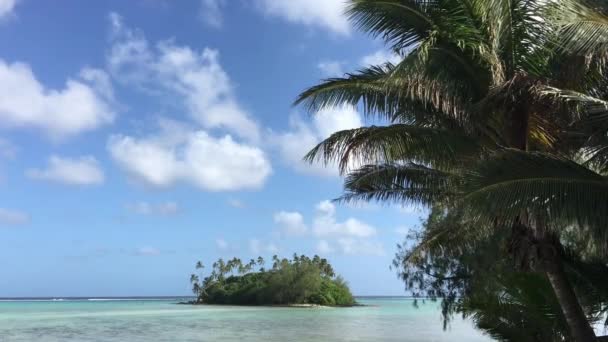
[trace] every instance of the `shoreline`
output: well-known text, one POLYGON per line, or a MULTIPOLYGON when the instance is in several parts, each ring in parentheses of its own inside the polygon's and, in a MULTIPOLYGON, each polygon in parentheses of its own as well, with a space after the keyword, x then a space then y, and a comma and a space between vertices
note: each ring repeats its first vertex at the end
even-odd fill
POLYGON ((254 307, 284 308, 300 308, 304 309, 317 308, 341 308, 364 307, 370 307, 370 305, 367 305, 356 303, 352 305, 338 305, 334 306, 314 304, 303 303, 297 304, 281 304, 255 305, 233 304, 217 304, 199 303, 192 301, 186 302, 178 302, 174 304, 179 305, 205 306, 228 307, 226 306, 239 307, 245 307, 249 308, 254 307))

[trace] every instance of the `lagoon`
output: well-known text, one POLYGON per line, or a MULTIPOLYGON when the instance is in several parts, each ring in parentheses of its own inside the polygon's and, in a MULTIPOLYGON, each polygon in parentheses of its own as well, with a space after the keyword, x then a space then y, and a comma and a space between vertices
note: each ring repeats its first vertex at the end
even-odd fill
POLYGON ((114 299, 106 300, 84 299, 56 301, 0 301, 0 342, 27 341, 198 341, 424 341, 492 341, 473 328, 472 323, 456 319, 445 332, 442 328, 438 304, 428 302, 415 309, 411 300, 403 298, 357 298, 364 307, 340 308, 237 307, 233 306, 202 306, 176 305, 180 298, 118 300, 114 299))

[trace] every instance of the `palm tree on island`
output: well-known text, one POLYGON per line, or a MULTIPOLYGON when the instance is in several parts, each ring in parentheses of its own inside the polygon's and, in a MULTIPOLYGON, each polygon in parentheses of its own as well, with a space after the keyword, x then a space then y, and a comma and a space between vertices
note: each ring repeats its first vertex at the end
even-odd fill
MULTIPOLYGON (((401 62, 369 66, 339 78, 329 79, 303 92, 295 102, 314 112, 325 107, 347 104, 359 107, 376 125, 336 132, 316 146, 305 158, 311 162, 337 163, 345 178, 342 202, 373 200, 422 205, 435 210, 435 221, 433 234, 425 234, 415 247, 401 254, 397 264, 408 288, 431 296, 439 294, 444 300, 446 313, 451 303, 460 303, 468 288, 487 275, 450 273, 458 266, 465 270, 458 252, 444 260, 444 273, 432 280, 433 274, 419 275, 416 279, 408 268, 429 262, 429 255, 439 255, 441 248, 462 248, 493 244, 504 251, 490 260, 510 261, 514 272, 547 281, 555 299, 568 330, 563 338, 586 342, 597 340, 590 322, 606 308, 605 296, 590 304, 576 286, 605 289, 607 285, 586 278, 584 285, 571 275, 593 263, 605 268, 608 248, 608 135, 608 81, 606 73, 608 38, 608 19, 605 4, 570 0, 436 0, 350 0, 347 13, 357 28, 384 41, 389 49, 402 58, 401 62), (461 281, 463 291, 448 292, 440 286, 450 284, 451 277, 461 281)), ((484 249, 467 254, 482 260, 484 249)))
MULTIPOLYGON (((275 261, 273 268, 269 270, 264 270, 264 258, 251 259, 249 263, 245 265, 236 257, 224 264, 222 258, 214 263, 212 272, 206 278, 202 274, 192 274, 190 278, 193 293, 197 296, 195 304, 265 305, 293 305, 352 306, 356 304, 353 296, 346 282, 340 277, 335 275, 332 267, 326 259, 315 256, 311 259, 307 256, 294 254, 293 259, 280 259, 276 256, 272 257, 275 261), (232 274, 225 278, 224 273, 230 273, 235 267, 238 271, 237 275, 232 274), (255 265, 259 267, 256 271, 255 265)), ((200 260, 196 265, 197 271, 202 269, 200 260)))

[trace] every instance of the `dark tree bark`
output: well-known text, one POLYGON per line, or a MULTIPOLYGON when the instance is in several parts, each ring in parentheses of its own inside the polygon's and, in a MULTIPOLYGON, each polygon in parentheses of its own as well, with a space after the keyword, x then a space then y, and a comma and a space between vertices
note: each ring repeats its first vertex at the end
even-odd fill
POLYGON ((575 341, 580 342, 593 342, 597 340, 594 332, 588 321, 566 276, 561 265, 556 265, 555 269, 546 272, 548 278, 553 288, 566 320, 570 328, 571 334, 575 341))
MULTIPOLYGON (((558 238, 549 233, 541 222, 537 222, 534 230, 527 221, 528 214, 525 214, 521 217, 516 219, 514 233, 517 229, 529 232, 522 234, 527 235, 527 243, 538 244, 539 259, 541 268, 545 272, 557 298, 570 330, 571 336, 576 342, 594 342, 598 340, 581 306, 569 280, 566 275, 561 257, 562 246, 558 238)), ((530 115, 526 101, 521 101, 512 112, 509 130, 510 146, 524 151, 528 149, 529 119, 530 115)), ((526 254, 522 259, 528 259, 531 255, 526 254)), ((521 236, 517 239, 521 242, 521 236)))
POLYGON ((565 272, 561 255, 562 246, 558 240, 554 239, 550 242, 541 241, 541 245, 540 249, 542 266, 554 291, 570 330, 571 336, 576 342, 596 342, 597 338, 580 304, 572 286, 565 272))

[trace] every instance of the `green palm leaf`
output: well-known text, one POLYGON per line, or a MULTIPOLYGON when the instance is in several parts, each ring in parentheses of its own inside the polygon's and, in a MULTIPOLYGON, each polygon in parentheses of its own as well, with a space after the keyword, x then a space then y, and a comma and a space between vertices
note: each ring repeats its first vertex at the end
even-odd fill
POLYGON ((606 178, 576 163, 561 157, 537 152, 526 152, 518 150, 507 149, 496 153, 491 157, 482 161, 470 172, 464 176, 463 187, 464 195, 460 200, 472 213, 481 219, 491 221, 495 219, 511 220, 524 212, 528 212, 537 217, 549 220, 550 228, 559 228, 572 223, 588 225, 598 228, 598 233, 605 238, 604 227, 608 218, 608 182, 606 178))
POLYGON ((353 0, 347 10, 347 14, 356 27, 375 36, 379 36, 392 46, 393 50, 401 50, 418 44, 429 37, 436 23, 433 21, 433 12, 439 10, 439 2, 422 0, 381 0, 377 1, 353 0))
POLYGON ((393 164, 371 165, 364 166, 348 174, 344 184, 344 194, 336 200, 343 202, 366 201, 373 200, 395 202, 403 204, 415 204, 426 205, 443 200, 454 193, 452 174, 413 163, 393 164))
POLYGON ((448 167, 455 164, 463 159, 480 153, 480 148, 476 142, 465 135, 454 130, 447 130, 400 124, 396 124, 388 126, 373 126, 341 131, 335 133, 315 147, 306 155, 305 159, 311 162, 318 160, 328 163, 337 162, 342 173, 347 172, 350 166, 357 164, 388 163, 402 161, 409 161, 432 165, 436 167, 448 167))
POLYGON ((608 17, 596 9, 603 7, 606 11, 606 5, 596 1, 594 8, 580 1, 572 0, 561 0, 552 6, 553 8, 550 18, 551 22, 555 24, 559 32, 559 39, 557 43, 563 48, 571 52, 578 54, 601 54, 605 53, 608 46, 608 17))

